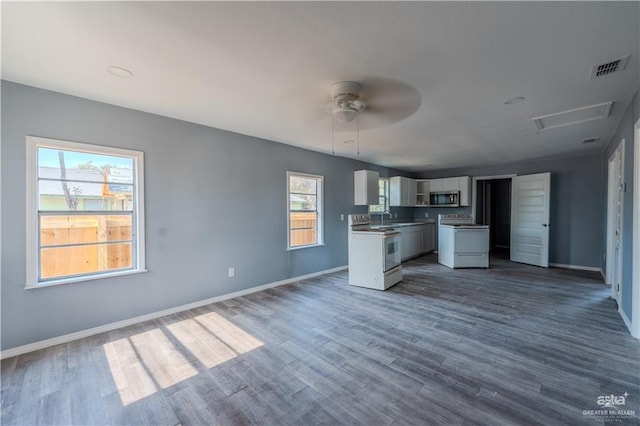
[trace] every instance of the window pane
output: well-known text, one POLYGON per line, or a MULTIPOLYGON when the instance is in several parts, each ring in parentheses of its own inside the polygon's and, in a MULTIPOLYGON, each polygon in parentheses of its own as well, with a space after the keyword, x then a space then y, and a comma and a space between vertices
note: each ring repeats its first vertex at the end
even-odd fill
POLYGON ((290 215, 290 229, 296 229, 311 228, 315 229, 317 225, 317 212, 291 212, 290 215))
POLYGON ((44 248, 40 250, 40 274, 42 279, 60 278, 71 275, 86 274, 132 268, 132 243, 108 243, 101 244, 65 247, 58 247, 44 248))
POLYGON ((296 230, 292 229, 290 232, 290 243, 291 247, 315 244, 317 243, 316 234, 316 229, 300 229, 296 230))
POLYGON ((134 159, 128 158, 65 150, 39 147, 38 152, 38 177, 82 181, 118 183, 133 183, 133 173, 134 159))
POLYGON ((294 194, 290 194, 290 202, 289 206, 290 210, 316 210, 316 196, 314 195, 294 194))
POLYGON ((313 194, 317 194, 317 184, 316 179, 312 178, 307 178, 296 176, 290 176, 289 187, 289 191, 292 193, 313 194))
POLYGON ((129 184, 92 183, 72 181, 65 182, 57 181, 39 180, 39 211, 55 211, 76 210, 80 211, 93 210, 108 210, 133 211, 133 185, 129 184))
POLYGON ((101 242, 131 240, 132 238, 131 228, 132 224, 132 216, 126 215, 76 215, 72 216, 41 216, 40 221, 40 245, 44 246, 101 242))

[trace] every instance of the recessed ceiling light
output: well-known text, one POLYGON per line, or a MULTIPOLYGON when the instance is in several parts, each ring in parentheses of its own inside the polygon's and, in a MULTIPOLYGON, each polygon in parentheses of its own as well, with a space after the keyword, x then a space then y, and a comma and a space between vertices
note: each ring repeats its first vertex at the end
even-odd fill
POLYGON ((115 76, 122 78, 132 78, 134 74, 130 71, 124 68, 117 66, 109 66, 107 69, 109 73, 110 73, 115 76))
POLYGON ((355 142, 355 140, 351 139, 350 140, 346 140, 345 139, 344 144, 354 144, 355 142))
POLYGON ((514 104, 521 102, 525 100, 525 97, 519 96, 520 97, 515 97, 508 100, 504 102, 505 105, 509 105, 514 104))

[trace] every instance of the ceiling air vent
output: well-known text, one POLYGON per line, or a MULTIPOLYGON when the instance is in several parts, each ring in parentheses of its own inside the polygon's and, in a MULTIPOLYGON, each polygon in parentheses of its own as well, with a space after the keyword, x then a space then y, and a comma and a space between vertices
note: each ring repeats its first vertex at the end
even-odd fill
POLYGON ((592 144, 598 142, 599 138, 597 137, 595 138, 591 138, 583 139, 581 142, 581 144, 592 144))
POLYGON ((624 57, 604 64, 593 66, 591 75, 591 79, 611 74, 620 71, 624 70, 626 66, 629 59, 630 55, 624 57))
POLYGON ((532 118, 532 119, 538 130, 543 130, 571 125, 604 118, 608 117, 613 102, 606 102, 599 104, 583 107, 548 115, 532 118))

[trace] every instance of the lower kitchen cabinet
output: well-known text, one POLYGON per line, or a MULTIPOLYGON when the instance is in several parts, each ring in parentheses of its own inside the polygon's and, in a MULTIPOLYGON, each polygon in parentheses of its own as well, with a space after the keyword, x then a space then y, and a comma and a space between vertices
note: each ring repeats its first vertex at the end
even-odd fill
POLYGON ((434 238, 435 234, 435 224, 431 223, 426 224, 420 224, 409 226, 404 226, 396 228, 401 233, 402 247, 402 255, 401 257, 403 261, 429 252, 435 250, 435 242, 434 238))
POLYGON ((427 224, 423 233, 423 252, 427 253, 435 250, 435 224, 427 224))
POLYGON ((413 234, 410 230, 411 227, 403 227, 399 229, 401 236, 402 245, 401 258, 403 261, 412 257, 412 238, 413 234))

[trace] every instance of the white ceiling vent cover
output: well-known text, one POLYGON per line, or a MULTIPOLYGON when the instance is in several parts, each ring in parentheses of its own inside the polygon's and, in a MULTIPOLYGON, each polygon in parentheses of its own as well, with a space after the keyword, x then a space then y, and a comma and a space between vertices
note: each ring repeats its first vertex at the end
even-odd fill
POLYGON ((591 75, 591 79, 611 74, 620 71, 624 70, 631 55, 626 56, 604 64, 598 65, 593 66, 591 75))
POLYGON ((578 108, 558 113, 532 118, 532 119, 538 130, 543 130, 577 124, 594 120, 606 118, 609 116, 610 110, 613 102, 606 102, 600 104, 578 108))

